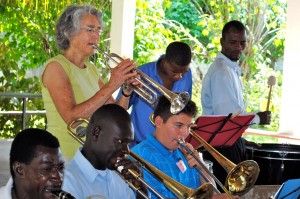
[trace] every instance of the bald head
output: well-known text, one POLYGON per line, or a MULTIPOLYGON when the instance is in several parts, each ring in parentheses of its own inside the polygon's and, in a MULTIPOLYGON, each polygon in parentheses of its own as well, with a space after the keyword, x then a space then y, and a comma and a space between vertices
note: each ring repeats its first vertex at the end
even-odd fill
POLYGON ((133 129, 129 113, 125 109, 118 105, 114 104, 107 104, 97 109, 93 114, 87 127, 86 138, 83 148, 82 152, 85 157, 89 160, 96 169, 102 170, 107 168, 109 169, 113 169, 117 157, 121 157, 128 152, 128 145, 133 139, 133 129))
POLYGON ((108 105, 104 105, 95 111, 92 116, 89 123, 87 131, 90 132, 90 130, 89 128, 94 126, 97 125, 101 126, 106 125, 112 126, 117 124, 130 123, 131 123, 130 115, 129 114, 125 109, 120 106, 116 104, 106 104, 108 105))

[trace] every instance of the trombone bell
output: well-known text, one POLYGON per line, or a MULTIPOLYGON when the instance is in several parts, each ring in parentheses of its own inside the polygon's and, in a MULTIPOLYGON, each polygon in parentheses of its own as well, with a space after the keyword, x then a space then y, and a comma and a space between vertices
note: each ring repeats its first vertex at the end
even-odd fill
POLYGON ((256 181, 260 170, 257 163, 251 160, 247 160, 240 163, 233 168, 229 173, 226 179, 225 183, 225 187, 228 187, 229 191, 234 194, 241 195, 245 194, 246 193, 252 188, 256 181))
POLYGON ((255 161, 251 160, 247 160, 242 162, 237 165, 236 165, 228 159, 221 154, 204 140, 203 138, 193 131, 191 129, 190 134, 190 135, 198 141, 216 160, 226 171, 228 174, 225 183, 225 188, 229 191, 231 195, 237 195, 241 196, 248 192, 254 185, 258 177, 260 170, 258 165, 255 161))

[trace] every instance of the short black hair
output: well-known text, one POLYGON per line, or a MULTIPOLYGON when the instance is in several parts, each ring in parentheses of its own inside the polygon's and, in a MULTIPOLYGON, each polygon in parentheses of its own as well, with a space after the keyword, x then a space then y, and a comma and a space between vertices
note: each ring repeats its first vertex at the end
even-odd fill
MULTIPOLYGON (((169 100, 163 95, 159 98, 159 99, 154 110, 153 117, 154 120, 157 116, 163 117, 162 118, 165 123, 173 114, 170 111, 171 104, 169 100)), ((195 103, 191 100, 189 100, 186 106, 178 113, 176 115, 182 113, 186 114, 195 118, 197 114, 197 107, 195 103)))
POLYGON ((234 20, 227 22, 224 26, 222 32, 222 37, 225 38, 225 36, 229 31, 230 28, 234 28, 240 31, 245 31, 246 29, 244 25, 239 21, 235 20, 234 20))
POLYGON ((48 131, 36 128, 30 128, 23 130, 17 134, 12 143, 10 153, 10 170, 12 178, 14 179, 15 175, 12 166, 15 161, 26 164, 30 164, 36 154, 36 147, 40 145, 41 146, 43 146, 53 148, 59 148, 59 142, 57 138, 55 136, 48 132, 48 131))
POLYGON ((130 114, 127 111, 127 110, 120 106, 116 104, 105 104, 96 110, 92 115, 90 119, 89 123, 87 127, 87 138, 89 135, 89 133, 93 132, 94 128, 97 127, 101 126, 110 122, 115 123, 122 121, 123 122, 131 122, 130 114))
POLYGON ((167 46, 165 57, 168 62, 171 63, 173 62, 180 66, 185 66, 189 64, 190 64, 192 55, 191 53, 191 49, 187 43, 176 41, 171 43, 167 46))

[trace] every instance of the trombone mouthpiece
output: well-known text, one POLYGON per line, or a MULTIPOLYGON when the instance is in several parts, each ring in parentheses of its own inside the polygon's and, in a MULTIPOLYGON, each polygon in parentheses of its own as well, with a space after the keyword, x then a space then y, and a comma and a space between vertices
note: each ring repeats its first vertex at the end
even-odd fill
POLYGON ((74 197, 69 193, 62 190, 61 190, 59 191, 52 192, 54 195, 58 197, 58 199, 77 199, 74 197))
POLYGON ((186 142, 182 139, 178 139, 177 141, 179 145, 180 144, 181 145, 185 143, 186 142))

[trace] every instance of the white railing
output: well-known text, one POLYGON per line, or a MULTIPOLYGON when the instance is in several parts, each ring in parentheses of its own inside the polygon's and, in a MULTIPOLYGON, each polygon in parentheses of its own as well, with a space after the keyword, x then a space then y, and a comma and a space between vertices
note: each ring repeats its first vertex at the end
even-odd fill
POLYGON ((0 97, 3 98, 21 98, 23 103, 22 104, 22 110, 20 111, 0 111, 0 115, 21 115, 22 117, 22 129, 25 129, 26 127, 26 119, 25 121, 26 115, 45 115, 47 111, 43 110, 27 110, 27 100, 30 98, 41 98, 42 96, 41 94, 23 93, 4 92, 0 92, 0 97))

